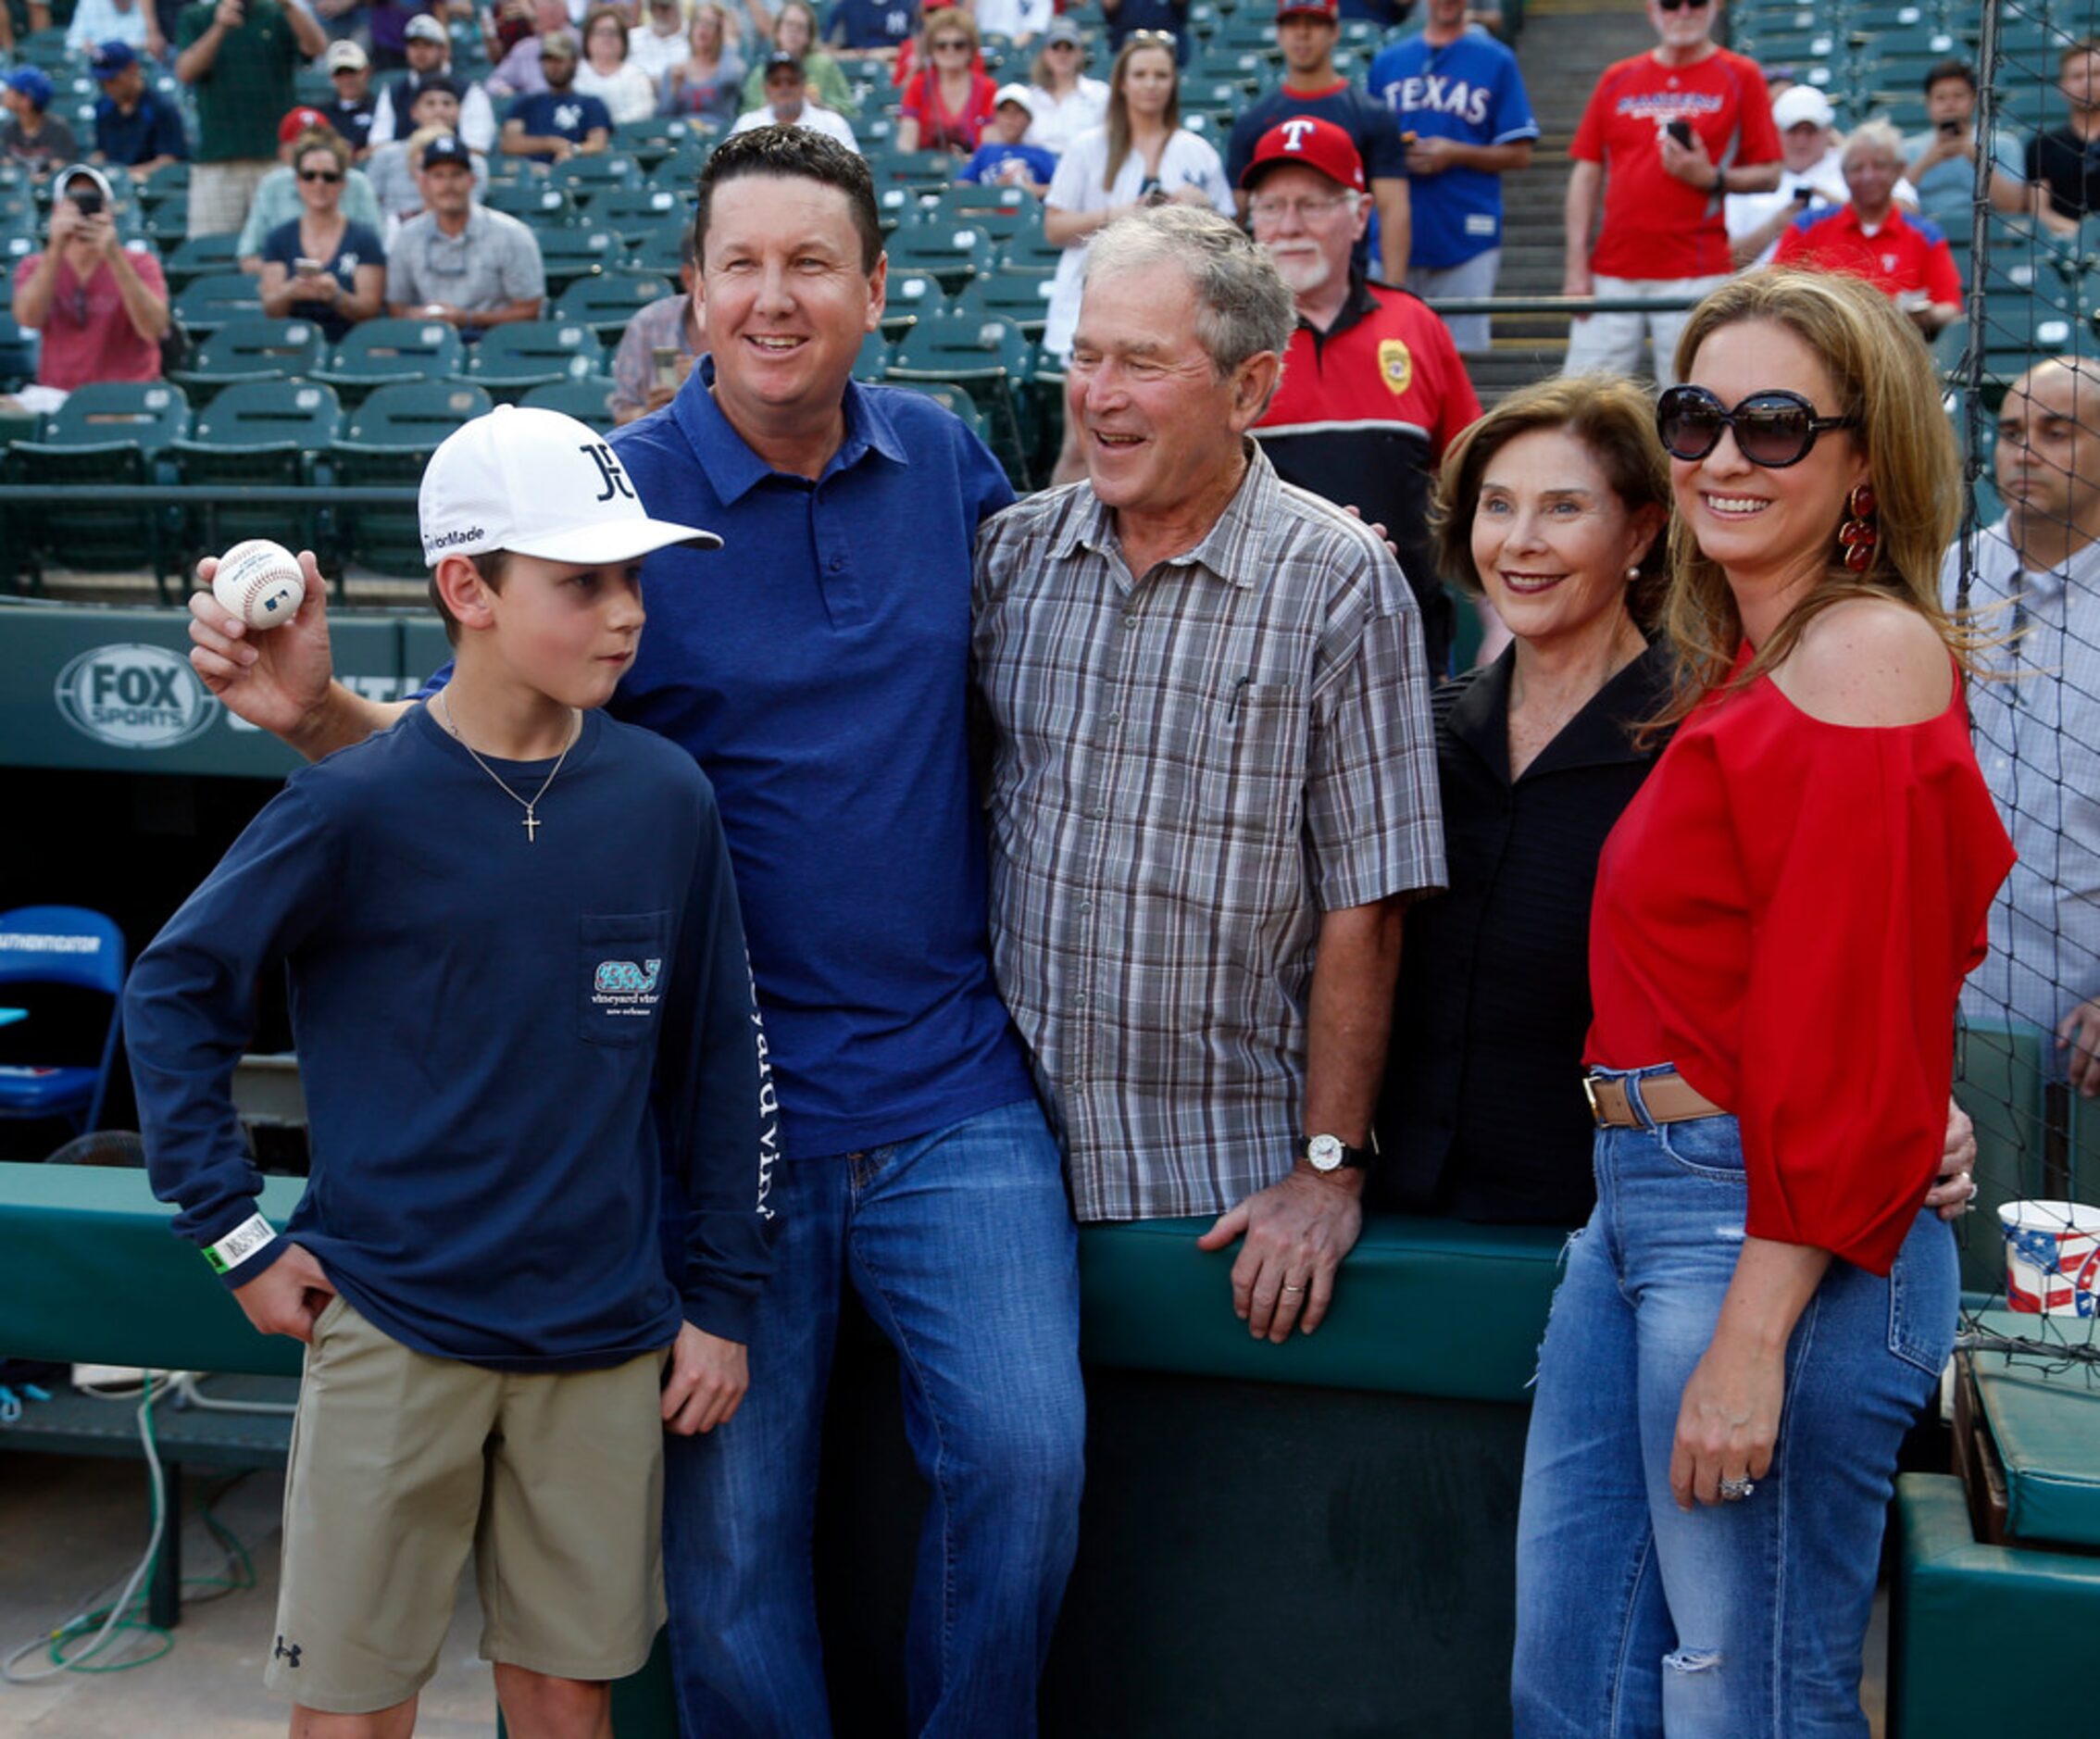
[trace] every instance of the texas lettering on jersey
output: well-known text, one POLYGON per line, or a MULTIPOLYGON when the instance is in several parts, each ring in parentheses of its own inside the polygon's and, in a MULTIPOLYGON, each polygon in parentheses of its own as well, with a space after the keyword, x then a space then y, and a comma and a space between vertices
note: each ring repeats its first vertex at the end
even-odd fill
POLYGON ((1486 124, 1493 91, 1465 80, 1430 73, 1388 82, 1380 94, 1385 104, 1403 119, 1414 113, 1428 112, 1454 116, 1475 127, 1486 124))

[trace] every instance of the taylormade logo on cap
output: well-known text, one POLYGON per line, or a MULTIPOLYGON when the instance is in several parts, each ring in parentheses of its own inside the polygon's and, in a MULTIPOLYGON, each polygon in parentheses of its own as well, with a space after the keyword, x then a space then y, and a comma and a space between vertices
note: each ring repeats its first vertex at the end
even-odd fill
POLYGON ((615 452, 598 432, 576 419, 550 410, 503 407, 461 427, 439 446, 426 469, 419 493, 419 523, 427 564, 433 567, 446 555, 469 556, 505 550, 569 564, 593 565, 630 561, 671 544, 720 547, 720 538, 700 529, 648 517, 615 452))

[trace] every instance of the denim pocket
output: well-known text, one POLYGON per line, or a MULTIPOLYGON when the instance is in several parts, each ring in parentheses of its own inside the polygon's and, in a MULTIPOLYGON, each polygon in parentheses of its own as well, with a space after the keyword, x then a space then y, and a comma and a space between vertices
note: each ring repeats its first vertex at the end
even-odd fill
POLYGON ((603 1045, 631 1046, 654 1039, 667 976, 670 914, 657 912, 628 915, 582 915, 581 920, 578 965, 580 983, 580 1034, 584 1040, 603 1045))
POLYGON ((1888 1347, 1892 1354, 1936 1380, 1951 1356, 1958 1326, 1958 1268, 1951 1228, 1931 1216, 1907 1237, 1889 1277, 1888 1347))
POLYGON ((1657 1145, 1682 1171, 1714 1182, 1746 1186, 1738 1119, 1724 1114, 1658 1125, 1654 1134, 1657 1145))

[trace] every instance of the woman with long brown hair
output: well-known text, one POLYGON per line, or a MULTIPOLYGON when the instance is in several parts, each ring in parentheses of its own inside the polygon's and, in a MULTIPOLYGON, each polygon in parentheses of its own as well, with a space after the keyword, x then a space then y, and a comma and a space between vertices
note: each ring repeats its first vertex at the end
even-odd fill
POLYGON ((1675 504, 1665 623, 1681 669, 1670 744, 1606 843, 1589 934, 1594 1021, 1587 1046, 1598 1207, 1571 1247, 1541 1356, 1519 1519, 1515 1721, 1519 1736, 1669 1733, 1671 1739, 1859 1733, 1861 1652, 1897 1451, 1951 1353, 1959 1295, 1953 1238, 1926 1203, 1944 1141, 1959 981, 1982 955, 1985 914, 2012 855, 1969 746, 1960 679, 1967 645, 1938 601, 1938 574, 1958 502, 1956 452, 1926 347, 1885 295, 1846 276, 1766 270, 1722 286, 1690 316, 1657 415, 1675 504))

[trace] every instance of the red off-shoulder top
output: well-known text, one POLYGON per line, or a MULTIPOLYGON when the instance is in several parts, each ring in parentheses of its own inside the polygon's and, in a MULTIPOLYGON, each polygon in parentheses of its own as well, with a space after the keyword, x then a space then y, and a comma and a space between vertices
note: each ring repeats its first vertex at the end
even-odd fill
MULTIPOLYGON (((1868 729, 1826 722, 1800 711, 1766 675, 1743 689, 1721 685, 1684 722, 1605 844, 1589 938, 1594 1016, 1585 1055, 1593 1065, 1624 1069, 1671 1062, 1694 1088, 1740 1119, 1747 1178, 1749 1236, 1821 1247, 1876 1273, 1888 1271, 1934 1176, 1944 1140, 1958 984, 1983 956, 1987 907, 2015 858, 1970 747, 1960 684, 1942 715, 1914 725, 1868 729)), ((1731 675, 1731 685, 1751 657, 1745 644, 1731 675)))

